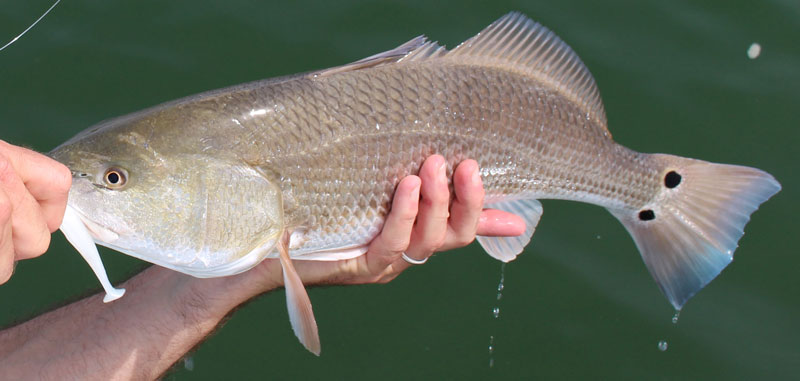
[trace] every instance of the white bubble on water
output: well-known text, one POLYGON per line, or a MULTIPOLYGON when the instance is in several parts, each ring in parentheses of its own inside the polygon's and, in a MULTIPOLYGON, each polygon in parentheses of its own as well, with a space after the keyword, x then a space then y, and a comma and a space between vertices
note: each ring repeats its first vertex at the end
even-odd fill
POLYGON ((668 343, 664 340, 662 340, 658 342, 658 349, 663 352, 667 350, 668 346, 668 343))
POLYGON ((750 59, 756 59, 761 53, 761 49, 762 51, 761 45, 755 42, 748 47, 747 54, 750 59))

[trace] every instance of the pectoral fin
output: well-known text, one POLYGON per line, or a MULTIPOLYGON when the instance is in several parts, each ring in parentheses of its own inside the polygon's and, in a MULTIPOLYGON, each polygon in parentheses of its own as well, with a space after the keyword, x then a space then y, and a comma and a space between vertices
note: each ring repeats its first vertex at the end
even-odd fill
POLYGON ((541 203, 535 199, 518 199, 520 200, 505 201, 486 204, 486 207, 500 210, 515 214, 523 218, 526 223, 526 230, 522 235, 514 237, 497 237, 477 236, 477 240, 488 254, 497 259, 503 262, 509 262, 515 259, 517 255, 521 253, 526 245, 529 243, 543 211, 541 203))
POLYGON ((318 356, 320 355, 321 347, 318 330, 310 300, 302 282, 293 265, 288 252, 290 234, 284 233, 283 239, 278 243, 277 247, 279 252, 282 268, 287 300, 287 306, 291 325, 296 336, 306 349, 318 356))

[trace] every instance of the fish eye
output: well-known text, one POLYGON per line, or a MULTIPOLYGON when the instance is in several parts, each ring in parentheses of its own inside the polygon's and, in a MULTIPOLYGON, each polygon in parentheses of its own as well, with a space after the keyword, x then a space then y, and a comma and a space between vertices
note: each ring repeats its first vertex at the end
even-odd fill
POLYGON ((111 189, 119 189, 124 186, 127 182, 127 172, 120 168, 115 167, 111 167, 106 170, 103 179, 107 187, 111 189))

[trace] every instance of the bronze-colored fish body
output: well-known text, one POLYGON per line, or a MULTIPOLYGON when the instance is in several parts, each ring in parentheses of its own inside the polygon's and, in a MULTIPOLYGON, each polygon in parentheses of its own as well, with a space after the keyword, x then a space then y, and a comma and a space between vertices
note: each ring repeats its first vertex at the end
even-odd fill
POLYGON ((304 244, 296 247, 295 252, 308 253, 340 248, 346 243, 364 245, 379 231, 398 180, 417 171, 424 158, 438 152, 448 158, 448 170, 466 158, 475 158, 480 164, 489 202, 509 196, 534 199, 555 198, 588 201, 610 208, 641 208, 658 189, 661 165, 647 155, 636 153, 613 142, 601 121, 585 118, 585 111, 531 79, 497 68, 486 68, 443 59, 403 65, 388 65, 333 75, 296 77, 275 83, 270 81, 221 92, 152 113, 125 127, 125 134, 148 137, 147 144, 162 155, 195 155, 199 146, 205 156, 232 155, 261 170, 282 185, 287 224, 306 229, 304 244), (175 135, 162 133, 162 125, 175 131, 175 135))
POLYGON ((425 158, 436 153, 446 156, 449 171, 463 159, 478 160, 486 192, 485 205, 522 215, 529 227, 521 237, 478 237, 479 242, 494 257, 509 262, 526 246, 543 211, 537 199, 550 198, 589 202, 609 209, 631 232, 652 275, 676 309, 727 266, 751 212, 781 188, 770 175, 753 168, 715 164, 675 156, 638 153, 615 143, 608 132, 602 102, 591 75, 571 49, 546 28, 512 12, 450 52, 419 37, 395 49, 352 64, 312 73, 256 82, 196 95, 103 123, 80 134, 51 153, 78 176, 69 200, 100 244, 197 276, 223 276, 249 269, 266 256, 278 256, 273 249, 283 233, 292 233, 287 243, 292 258, 330 260, 358 256, 380 231, 396 185, 405 176, 416 173, 425 158), (110 171, 123 175, 125 184, 111 184, 110 171))

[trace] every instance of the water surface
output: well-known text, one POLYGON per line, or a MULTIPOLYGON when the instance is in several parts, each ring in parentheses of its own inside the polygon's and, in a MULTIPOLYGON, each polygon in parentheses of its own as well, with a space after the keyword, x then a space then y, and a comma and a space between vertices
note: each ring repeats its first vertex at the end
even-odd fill
MULTIPOLYGON (((385 1, 304 1, 280 5, 248 1, 211 1, 63 2, 41 24, 0 55, 0 138, 45 152, 95 122, 185 95, 252 80, 327 67, 353 61, 393 47, 423 32, 451 48, 506 12, 517 9, 553 29, 576 50, 596 77, 606 106, 610 129, 616 140, 638 151, 670 153, 713 161, 754 166, 774 174, 784 189, 754 214, 730 267, 686 305, 677 324, 672 324, 673 311, 648 274, 633 243, 621 225, 601 208, 565 202, 544 202, 545 213, 528 250, 506 268, 502 301, 496 299, 500 265, 475 246, 439 255, 387 285, 310 289, 323 343, 322 357, 315 358, 300 347, 289 327, 282 290, 249 303, 174 372, 169 379, 272 378, 360 379, 465 378, 742 379, 795 377, 800 367, 800 317, 796 220, 798 212, 798 100, 800 96, 800 4, 796 1, 623 1, 610 3, 587 1, 507 1, 479 2, 385 1), (746 51, 755 42, 762 47, 759 57, 750 60, 746 51), (491 369, 487 347, 491 335, 493 348, 491 369), (503 311, 496 320, 491 311, 499 305, 503 311), (669 344, 667 351, 658 350, 662 340, 669 344)), ((46 256, 21 263, 13 280, 0 288, 0 323, 8 324, 100 288, 80 256, 57 234, 46 256)), ((12 38, 50 5, 46 0, 4 2, 0 8, 0 38, 12 38)), ((118 282, 143 267, 139 261, 105 250, 104 256, 111 279, 118 282)))

